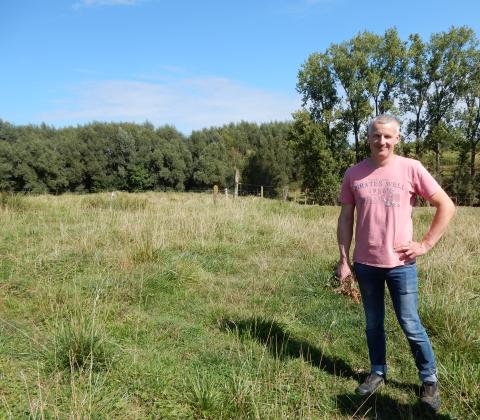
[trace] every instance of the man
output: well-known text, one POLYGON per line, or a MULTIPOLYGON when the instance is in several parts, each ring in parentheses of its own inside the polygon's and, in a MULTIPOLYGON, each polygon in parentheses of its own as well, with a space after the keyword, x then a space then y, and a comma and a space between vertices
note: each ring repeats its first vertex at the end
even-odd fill
POLYGON ((415 259, 429 251, 440 239, 455 211, 454 205, 448 196, 420 162, 396 155, 394 149, 400 138, 398 119, 388 115, 381 115, 374 118, 368 126, 368 141, 370 149, 370 157, 348 169, 345 174, 340 195, 341 211, 338 221, 337 235, 340 257, 336 273, 341 280, 351 274, 349 251, 353 235, 354 213, 356 208, 355 248, 353 255, 354 269, 361 293, 366 321, 366 334, 371 366, 371 372, 366 379, 355 391, 362 395, 371 394, 384 383, 387 374, 386 355, 386 340, 384 328, 384 298, 385 282, 389 290, 397 319, 409 342, 422 384, 421 401, 436 411, 440 405, 440 400, 434 354, 427 334, 419 319, 417 307, 418 297, 418 284, 415 259), (420 242, 412 241, 412 209, 416 195, 420 195, 437 208, 429 229, 420 242))

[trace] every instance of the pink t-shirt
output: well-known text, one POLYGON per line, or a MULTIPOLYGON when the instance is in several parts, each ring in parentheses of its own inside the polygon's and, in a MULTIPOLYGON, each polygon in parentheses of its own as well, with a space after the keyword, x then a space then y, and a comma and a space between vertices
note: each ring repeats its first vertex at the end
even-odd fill
POLYGON ((369 160, 365 160, 349 168, 346 172, 343 180, 340 197, 340 202, 344 204, 354 204, 357 212, 355 235, 355 247, 353 257, 354 262, 381 267, 393 267, 403 265, 409 261, 400 260, 400 255, 394 250, 395 246, 412 241, 413 231, 411 214, 416 194, 426 198, 430 197, 441 188, 434 178, 422 165, 419 161, 395 155, 395 159, 386 166, 376 168, 369 160))

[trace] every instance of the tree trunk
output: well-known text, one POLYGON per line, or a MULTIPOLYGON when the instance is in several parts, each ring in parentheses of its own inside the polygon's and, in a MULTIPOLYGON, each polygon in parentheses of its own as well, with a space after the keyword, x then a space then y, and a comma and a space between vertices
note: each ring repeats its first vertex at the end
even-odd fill
POLYGON ((476 173, 475 166, 476 150, 477 142, 472 142, 471 145, 470 167, 470 175, 473 183, 473 180, 475 176, 476 173))
POLYGON ((415 122, 415 157, 418 159, 420 156, 420 121, 418 121, 418 117, 417 115, 417 119, 415 122))
POLYGON ((359 163, 360 159, 359 140, 359 129, 357 125, 355 124, 354 125, 353 129, 354 127, 355 146, 355 151, 356 163, 359 163))
POLYGON ((440 174, 440 143, 437 141, 435 145, 435 171, 438 178, 440 174))

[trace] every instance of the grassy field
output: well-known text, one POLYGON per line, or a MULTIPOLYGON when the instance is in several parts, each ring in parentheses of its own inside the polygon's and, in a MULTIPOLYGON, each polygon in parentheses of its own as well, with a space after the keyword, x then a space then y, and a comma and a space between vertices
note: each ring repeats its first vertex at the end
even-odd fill
MULTIPOLYGON (((331 276, 337 257, 335 233, 338 208, 311 206, 254 198, 214 202, 206 194, 147 193, 134 194, 76 196, 2 197, 0 213, 0 418, 233 418, 273 419, 282 418, 374 418, 405 419, 426 418, 417 401, 418 390, 416 370, 407 345, 389 304, 387 322, 390 381, 379 393, 365 400, 356 397, 353 391, 368 365, 361 306, 333 292, 331 276)), ((443 404, 439 419, 478 419, 480 409, 480 209, 460 208, 446 236, 429 254, 418 261, 421 280, 420 311, 438 358, 443 404)), ((432 209, 415 209, 415 227, 419 237, 431 221, 432 209)))

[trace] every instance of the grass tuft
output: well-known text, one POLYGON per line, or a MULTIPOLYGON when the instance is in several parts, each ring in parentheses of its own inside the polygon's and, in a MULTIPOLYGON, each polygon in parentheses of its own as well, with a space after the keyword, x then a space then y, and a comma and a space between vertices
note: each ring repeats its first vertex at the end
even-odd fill
POLYGON ((57 370, 84 371, 102 371, 107 370, 112 366, 114 358, 113 350, 107 341, 105 334, 92 318, 86 315, 77 315, 62 323, 59 327, 52 344, 53 346, 48 353, 48 358, 47 365, 57 370))
POLYGON ((198 371, 186 380, 186 390, 185 395, 188 403, 194 411, 196 418, 210 418, 214 416, 218 408, 220 397, 214 382, 213 376, 207 371, 198 371))
POLYGON ((19 212, 24 211, 29 208, 29 206, 24 196, 19 194, 15 194, 4 192, 0 192, 0 209, 4 210, 9 209, 7 210, 15 211, 19 212))
POLYGON ((83 208, 90 209, 98 209, 102 210, 107 209, 125 211, 137 211, 144 210, 148 207, 148 202, 147 198, 137 196, 133 194, 120 193, 113 195, 105 194, 97 194, 84 197, 83 196, 82 203, 83 208))

